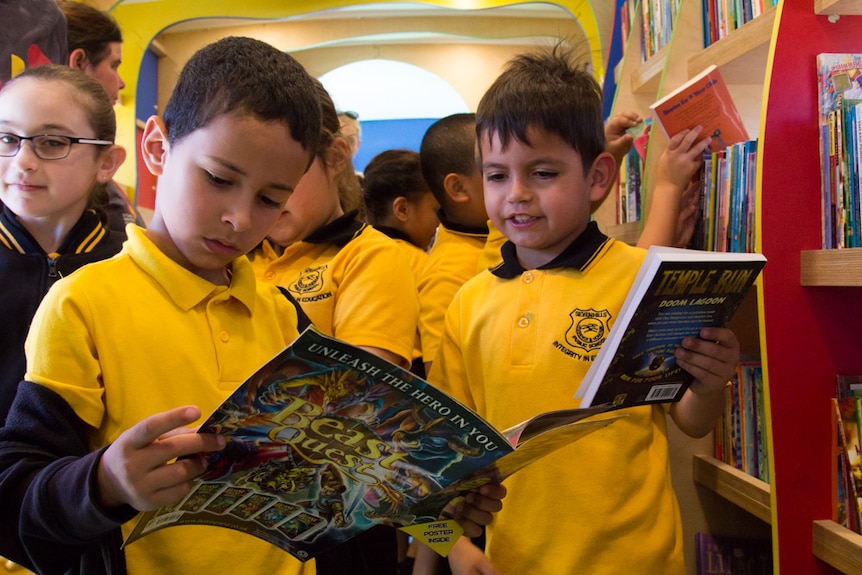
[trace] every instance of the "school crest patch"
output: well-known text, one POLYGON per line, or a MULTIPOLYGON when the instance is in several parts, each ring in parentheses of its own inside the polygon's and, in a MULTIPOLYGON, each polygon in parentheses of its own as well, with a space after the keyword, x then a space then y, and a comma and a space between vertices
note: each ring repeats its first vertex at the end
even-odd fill
POLYGON ((313 267, 307 268, 301 272, 299 278, 292 284, 288 288, 290 292, 300 295, 319 292, 323 289, 323 274, 327 267, 325 264, 324 266, 313 267))
POLYGON ((609 329, 609 321, 612 316, 608 310, 582 309, 578 308, 570 313, 572 324, 565 335, 566 342, 571 346, 589 352, 601 346, 606 339, 609 329))

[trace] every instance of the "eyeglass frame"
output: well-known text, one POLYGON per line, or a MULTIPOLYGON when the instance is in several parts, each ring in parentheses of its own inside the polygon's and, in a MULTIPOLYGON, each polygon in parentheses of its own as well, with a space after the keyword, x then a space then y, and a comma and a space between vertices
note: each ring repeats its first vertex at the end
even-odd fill
POLYGON ((100 146, 114 145, 114 142, 105 140, 90 138, 83 138, 54 134, 43 134, 32 136, 22 136, 8 132, 0 132, 0 139, 6 136, 11 136, 18 139, 17 146, 13 154, 7 155, 0 153, 0 157, 8 157, 6 158, 16 157, 20 151, 23 141, 30 141, 33 152, 39 159, 48 161, 65 159, 70 155, 73 144, 101 145, 100 146), (35 142, 36 138, 44 138, 46 137, 61 138, 69 142, 64 156, 53 158, 45 158, 38 152, 35 142))

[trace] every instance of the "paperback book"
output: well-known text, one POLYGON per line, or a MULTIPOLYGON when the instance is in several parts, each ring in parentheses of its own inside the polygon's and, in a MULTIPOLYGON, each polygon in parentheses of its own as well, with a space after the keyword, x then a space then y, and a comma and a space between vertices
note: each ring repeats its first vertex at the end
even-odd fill
POLYGON ((164 527, 189 524, 203 524, 235 529, 263 539, 306 561, 381 522, 400 526, 444 556, 462 533, 459 525, 445 516, 444 508, 456 498, 490 481, 500 481, 528 464, 612 422, 618 415, 587 418, 608 411, 609 406, 550 412, 500 432, 469 409, 413 374, 364 350, 325 335, 312 327, 244 382, 201 426, 199 433, 220 433, 228 440, 225 449, 208 455, 208 467, 185 498, 171 506, 142 514, 125 545, 164 527))
POLYGON ((621 408, 648 403, 674 402, 680 399, 693 380, 693 376, 676 364, 674 352, 685 337, 698 335, 703 327, 726 327, 752 285, 767 261, 762 254, 748 253, 713 252, 653 246, 649 250, 605 342, 574 396, 581 399, 580 407, 608 404, 621 408))
POLYGON ((713 151, 719 151, 732 144, 745 141, 749 139, 745 126, 717 66, 711 65, 702 72, 685 83, 650 106, 656 121, 668 139, 685 129, 691 129, 699 125, 704 129, 700 135, 713 137, 709 148, 713 151))

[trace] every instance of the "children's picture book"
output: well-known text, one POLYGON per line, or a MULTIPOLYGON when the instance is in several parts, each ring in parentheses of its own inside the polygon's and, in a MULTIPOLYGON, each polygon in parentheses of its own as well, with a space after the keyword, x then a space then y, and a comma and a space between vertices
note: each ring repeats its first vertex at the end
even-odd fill
POLYGON ((699 125, 703 127, 701 137, 712 136, 711 151, 719 151, 732 144, 748 140, 749 136, 734 102, 717 66, 711 65, 702 72, 654 103, 650 107, 657 123, 667 137, 671 138, 682 130, 694 128, 699 125))
POLYGON ((759 539, 714 535, 706 533, 695 533, 696 564, 696 575, 768 575, 773 573, 773 562, 771 541, 767 539, 759 539))
POLYGON ((126 540, 126 545, 154 531, 175 525, 202 524, 230 528, 262 538, 305 561, 375 525, 384 522, 401 527, 444 556, 463 532, 458 524, 446 516, 445 507, 458 497, 489 482, 502 480, 526 465, 614 421, 606 406, 546 413, 500 432, 471 410, 408 371, 359 348, 323 334, 312 326, 235 390, 201 426, 199 433, 220 433, 228 440, 225 449, 208 455, 208 466, 186 497, 173 505, 143 514, 126 540))
POLYGON ((679 401, 694 377, 676 363, 674 352, 686 336, 697 336, 703 327, 726 327, 765 264, 766 259, 762 254, 748 253, 716 252, 651 246, 607 338, 575 394, 581 400, 580 407, 608 404, 621 408, 648 403, 679 401))

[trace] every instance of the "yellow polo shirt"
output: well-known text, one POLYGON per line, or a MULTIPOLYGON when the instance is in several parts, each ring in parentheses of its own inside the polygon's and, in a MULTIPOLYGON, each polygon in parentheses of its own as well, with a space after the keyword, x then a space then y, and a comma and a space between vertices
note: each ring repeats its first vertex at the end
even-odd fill
MULTIPOLYGON (((465 284, 455 297, 445 319, 445 331, 428 379, 478 412, 500 430, 547 411, 578 407, 573 395, 605 338, 585 338, 575 329, 580 317, 598 318, 606 337, 646 252, 603 237, 593 225, 556 260, 541 269, 523 270, 518 264, 510 243, 503 247, 503 264, 493 272, 485 270, 465 284)), ((539 573, 546 575, 684 574, 681 519, 670 476, 665 411, 661 406, 647 406, 620 411, 629 415, 514 474, 504 482, 509 490, 502 509, 488 528, 487 553, 494 564, 505 573, 539 573)))
POLYGON ((377 347, 393 352, 410 363, 416 338, 419 308, 417 291, 412 269, 403 251, 393 240, 371 226, 343 218, 332 223, 305 240, 290 244, 279 256, 267 240, 252 256, 252 265, 259 281, 286 288, 295 298, 316 327, 325 333, 357 346, 377 347))
MULTIPOLYGON (((92 264, 59 281, 46 296, 33 321, 26 347, 28 362, 27 379, 50 388, 66 400, 78 416, 92 428, 90 443, 94 450, 114 440, 124 430, 148 416, 186 404, 198 405, 206 418, 241 382, 297 337, 295 307, 274 287, 257 283, 246 257, 233 261, 231 286, 217 286, 187 271, 157 249, 140 228, 129 226, 129 238, 120 254, 111 259, 92 264)), ((273 545, 234 530, 199 526, 177 526, 155 532, 125 548, 129 574, 229 574, 246 573, 313 574, 313 562, 303 564, 273 545)), ((134 521, 123 527, 127 534, 134 521)))
POLYGON ((420 307, 419 328, 423 359, 427 362, 433 362, 443 330, 443 318, 455 294, 466 281, 476 275, 478 262, 487 238, 487 230, 478 229, 474 230, 451 228, 442 224, 437 227, 436 238, 428 256, 426 264, 418 283, 420 307))

